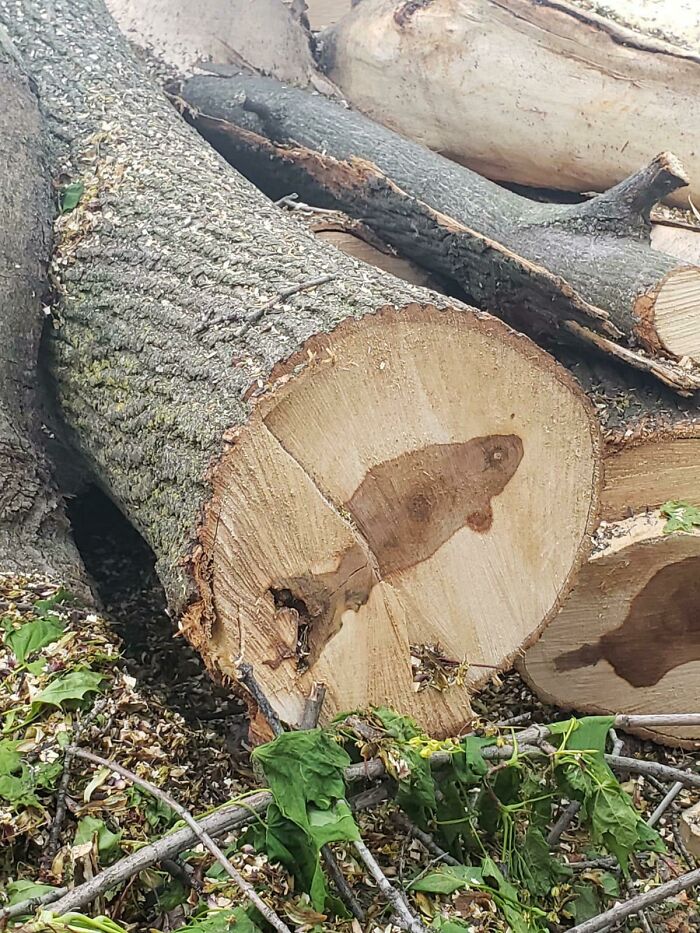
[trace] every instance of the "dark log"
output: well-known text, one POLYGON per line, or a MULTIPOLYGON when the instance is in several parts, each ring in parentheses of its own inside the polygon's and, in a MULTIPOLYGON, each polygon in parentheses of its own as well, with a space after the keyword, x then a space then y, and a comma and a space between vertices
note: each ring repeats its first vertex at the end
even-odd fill
POLYGON ((647 371, 685 394, 700 388, 700 269, 649 248, 650 210, 659 199, 687 183, 682 166, 667 152, 608 192, 580 205, 550 205, 531 202, 327 99, 259 77, 197 76, 186 81, 177 93, 189 118, 229 161, 275 199, 295 190, 305 201, 342 210, 366 223, 402 254, 457 281, 477 305, 493 310, 527 333, 574 338, 647 371))
POLYGON ((0 286, 0 573, 30 574, 34 572, 51 575, 80 596, 88 596, 82 564, 72 540, 65 515, 63 501, 54 484, 51 466, 44 447, 45 433, 43 427, 37 369, 39 343, 45 319, 41 304, 48 287, 47 276, 53 207, 46 157, 46 140, 42 117, 32 85, 7 37, 0 34, 0 286))
POLYGON ((232 169, 185 123, 140 67, 99 0, 53 0, 49 20, 43 0, 0 0, 0 19, 26 57, 52 120, 52 167, 85 184, 85 195, 73 212, 59 220, 53 268, 62 301, 46 359, 67 431, 101 483, 152 546, 172 614, 218 676, 235 678, 238 663, 247 662, 280 718, 296 725, 313 682, 327 685, 324 720, 345 708, 386 702, 414 715, 435 733, 455 733, 470 716, 468 689, 491 676, 488 664, 502 665, 539 632, 569 586, 584 555, 597 514, 599 429, 583 393, 550 356, 488 315, 375 271, 317 241, 232 169), (416 689, 410 646, 437 642, 451 658, 471 664, 450 690, 416 689))

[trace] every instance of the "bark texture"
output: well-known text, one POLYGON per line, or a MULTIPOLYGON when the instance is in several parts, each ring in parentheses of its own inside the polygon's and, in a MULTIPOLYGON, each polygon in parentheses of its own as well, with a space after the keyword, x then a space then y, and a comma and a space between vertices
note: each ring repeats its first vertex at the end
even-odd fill
MULTIPOLYGON (((565 0, 429 0, 417 3, 404 0, 362 0, 350 13, 321 35, 326 71, 353 106, 387 126, 490 177, 530 185, 582 191, 601 191, 615 184, 661 149, 671 148, 688 167, 695 203, 700 195, 700 158, 694 129, 700 117, 700 20, 695 3, 664 0, 660 2, 565 0)), ((685 192, 677 193, 675 199, 687 207, 685 192)))
POLYGON ((650 209, 661 197, 687 183, 681 165, 666 153, 607 193, 581 205, 541 205, 521 197, 339 105, 265 78, 197 76, 186 81, 180 92, 198 129, 236 166, 274 198, 296 191, 307 201, 341 209, 361 219, 403 254, 458 281, 477 304, 497 311, 529 333, 557 331, 585 340, 639 368, 647 369, 685 393, 700 386, 699 364, 674 366, 673 360, 700 352, 700 269, 649 248, 650 209), (691 333, 675 343, 665 340, 661 329, 677 304, 688 311, 691 333))
POLYGON ((0 573, 47 573, 81 595, 86 595, 83 567, 71 538, 61 499, 54 485, 51 468, 44 448, 37 371, 39 345, 44 321, 42 298, 47 289, 47 271, 53 208, 46 154, 46 136, 35 92, 4 30, 0 29, 0 212, 0 489, 0 573))
POLYGON ((251 660, 275 707, 293 720, 317 661, 327 675, 329 713, 349 703, 340 685, 351 657, 359 672, 350 682, 364 700, 423 704, 425 722, 450 730, 470 716, 465 688, 451 698, 430 690, 416 695, 411 677, 408 624, 416 626, 432 611, 449 636, 448 617, 478 631, 485 599, 507 626, 472 641, 504 660, 539 630, 570 585, 596 518, 599 450, 597 424, 572 379, 543 352, 493 318, 388 277, 325 246, 290 220, 198 138, 140 69, 100 1, 82 0, 0 0, 0 17, 32 69, 51 123, 53 172, 85 184, 77 209, 59 219, 52 270, 60 296, 47 360, 66 429, 100 481, 151 545, 173 614, 188 613, 182 626, 216 669, 235 677, 237 659, 251 660), (511 609, 513 574, 503 565, 501 535, 514 568, 534 560, 533 574, 547 584, 527 589, 528 609, 511 609), (474 385, 482 387, 494 373, 509 372, 504 391, 483 404, 477 391, 454 390, 453 374, 468 382, 475 370, 463 364, 468 351, 483 371, 474 385), (420 572, 428 580, 431 548, 450 557, 427 600, 419 587, 399 598, 406 577, 420 572), (462 550, 467 547, 484 569, 478 585, 464 580, 462 550), (570 516, 553 552, 546 516, 553 509, 570 516), (382 581, 368 540, 400 582, 382 581), (293 652, 305 637, 310 670, 301 672, 293 652), (540 477, 558 470, 557 501, 540 477), (399 533, 408 525, 411 536, 387 536, 387 510, 399 533), (371 407, 355 403, 369 383, 374 387, 371 407), (456 356, 448 370, 432 363, 446 356, 446 344, 456 356), (462 592, 474 600, 476 612, 464 619, 462 592), (456 528, 452 502, 464 512, 465 528, 456 528), (435 589, 442 591, 446 611, 434 609, 435 589), (384 649, 401 650, 401 669, 384 649), (480 482, 465 483, 465 463, 480 482), (405 342, 405 352, 394 351, 394 335, 405 342), (394 468, 402 495, 391 492, 394 468), (522 495, 529 507, 514 508, 522 495))

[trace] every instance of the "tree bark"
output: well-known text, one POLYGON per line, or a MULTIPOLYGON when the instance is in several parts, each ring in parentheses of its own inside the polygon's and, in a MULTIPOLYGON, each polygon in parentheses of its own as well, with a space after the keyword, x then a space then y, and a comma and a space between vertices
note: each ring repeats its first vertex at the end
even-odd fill
POLYGON ((682 166, 667 152, 610 191, 580 205, 538 204, 515 194, 331 101, 263 78, 197 76, 185 81, 179 93, 191 120, 228 160, 274 198, 296 191, 305 201, 343 210, 367 223, 379 236, 408 257, 458 282, 477 305, 494 310, 526 333, 576 339, 649 372, 686 394, 700 388, 700 269, 649 248, 650 209, 662 196, 687 183, 682 166))
POLYGON ((45 435, 40 412, 37 367, 38 350, 44 319, 41 300, 47 289, 47 269, 53 208, 46 159, 46 139, 41 115, 35 93, 4 30, 0 29, 0 196, 0 353, 3 359, 0 368, 0 573, 48 574, 79 595, 87 596, 84 570, 70 535, 62 500, 55 487, 44 445, 45 435))
MULTIPOLYGON (((618 182, 657 152, 669 147, 688 168, 694 202, 700 200, 700 158, 695 129, 700 119, 700 16, 686 3, 686 23, 676 0, 646 5, 632 0, 613 0, 600 5, 564 0, 364 0, 321 36, 324 68, 352 105, 383 124, 491 178, 534 186, 582 191, 603 191, 618 182)), ((677 192, 673 200, 687 207, 686 192, 677 192)))
MULTIPOLYGON (((680 713, 700 706, 700 534, 664 533, 665 518, 657 512, 644 513, 601 527, 601 546, 580 574, 574 591, 538 643, 530 648, 521 663, 522 674, 542 699, 566 708, 589 713, 680 713)), ((698 747, 700 728, 690 726, 629 730, 668 744, 698 747)))
POLYGON ((500 666, 537 633, 571 583, 595 520, 598 480, 598 427, 582 393, 552 358, 493 318, 382 275, 324 246, 286 217, 199 139, 142 72, 98 0, 55 0, 49 21, 41 0, 0 0, 0 16, 31 66, 53 124, 53 168, 85 183, 85 194, 76 209, 59 220, 53 266, 61 299, 47 361, 67 429, 101 482, 151 545, 172 612, 215 673, 235 678, 238 662, 247 661, 280 717, 298 723, 313 682, 327 684, 326 716, 351 706, 387 702, 413 714, 435 733, 452 731, 469 718, 467 687, 487 679, 487 668, 469 667, 464 687, 416 692, 410 645, 439 641, 453 659, 500 666))

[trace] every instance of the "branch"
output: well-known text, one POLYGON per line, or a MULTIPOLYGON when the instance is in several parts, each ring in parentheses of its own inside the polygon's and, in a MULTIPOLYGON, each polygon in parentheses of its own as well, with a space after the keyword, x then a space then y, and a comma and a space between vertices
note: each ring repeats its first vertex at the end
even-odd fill
POLYGON ((253 887, 236 869, 207 831, 195 820, 191 813, 168 793, 159 788, 118 764, 75 746, 68 746, 73 756, 109 768, 164 802, 180 816, 233 880, 242 892, 268 922, 280 933, 291 933, 290 929, 266 903, 262 900, 253 887))
POLYGON ((700 883, 700 869, 696 869, 673 880, 665 883, 652 890, 637 896, 617 905, 604 913, 572 928, 568 933, 599 933, 608 927, 659 903, 700 883))
POLYGON ((353 845, 360 858, 376 882, 381 892, 394 908, 396 912, 395 923, 410 933, 427 933, 426 928, 413 914, 402 892, 392 886, 382 871, 375 859, 362 841, 356 840, 353 845))
POLYGON ((656 825, 683 788, 684 784, 680 781, 676 781, 660 803, 647 820, 647 824, 652 827, 656 825))
POLYGON ((247 662, 242 662, 237 665, 238 677, 240 681, 246 688, 253 698, 260 712, 269 725, 275 737, 281 735, 284 731, 281 721, 263 691, 254 675, 253 669, 251 664, 247 662))
MULTIPOLYGON (((281 291, 263 304, 249 315, 233 334, 237 337, 243 336, 252 324, 259 322, 267 311, 279 303, 298 293, 324 284, 338 277, 334 274, 325 274, 289 287, 281 291)), ((212 327, 238 320, 239 315, 236 311, 211 320, 205 320, 193 331, 197 335, 212 327)))
POLYGON ((314 683, 311 691, 307 699, 299 727, 300 730, 308 730, 317 727, 321 713, 326 694, 326 686, 321 683, 314 683))
POLYGON ((676 190, 689 184, 689 179, 679 159, 671 152, 663 152, 655 157, 651 162, 607 191, 572 209, 571 216, 575 218, 589 218, 595 223, 613 222, 618 225, 622 222, 632 229, 648 232, 650 221, 650 213, 653 206, 676 190))
POLYGON ((420 842, 427 851, 445 864, 456 866, 460 865, 461 863, 438 845, 430 834, 425 832, 409 820, 401 811, 392 814, 391 819, 401 829, 420 842))
POLYGON ((20 916, 33 913, 39 907, 45 906, 57 900, 68 892, 68 888, 62 887, 44 893, 7 907, 0 908, 0 924, 7 920, 20 916))

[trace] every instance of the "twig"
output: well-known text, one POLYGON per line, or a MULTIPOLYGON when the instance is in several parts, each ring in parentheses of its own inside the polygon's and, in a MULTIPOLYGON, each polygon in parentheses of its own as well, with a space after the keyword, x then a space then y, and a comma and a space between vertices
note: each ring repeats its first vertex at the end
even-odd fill
POLYGON ((246 662, 240 662, 237 666, 238 675, 240 682, 244 685, 255 701, 260 712, 267 722, 275 736, 281 735, 284 731, 281 721, 271 705, 254 675, 252 665, 246 662))
MULTIPOLYGON (((60 835, 66 812, 66 799, 74 757, 69 745, 64 752, 63 767, 56 798, 56 808, 46 849, 41 861, 41 868, 43 872, 49 870, 59 846, 60 835)), ((95 717, 106 705, 106 698, 95 703, 89 713, 76 724, 72 738, 72 744, 76 745, 87 727, 95 717)))
POLYGON ((615 729, 611 728, 609 731, 609 736, 613 744, 612 745, 611 753, 614 755, 619 756, 624 748, 624 741, 620 739, 615 729))
POLYGON ((178 861, 174 859, 163 859, 161 862, 162 868, 174 878, 182 882, 185 887, 194 890, 200 897, 203 893, 203 887, 201 883, 187 871, 185 867, 178 861))
POLYGON ((0 923, 15 917, 33 913, 38 908, 51 903, 61 897, 68 892, 68 888, 58 888, 7 907, 0 908, 0 923))
POLYGON ((599 933, 609 925, 615 924, 665 900, 700 883, 700 869, 696 869, 661 885, 652 890, 634 897, 617 905, 600 915, 572 928, 568 933, 599 933))
POLYGON ((666 795, 648 819, 647 824, 651 827, 655 826, 678 795, 685 786, 681 781, 675 782, 666 795))
POLYGON ((427 933, 426 928, 413 914, 403 893, 391 885, 373 856, 362 841, 356 840, 353 845, 360 858, 376 882, 381 892, 393 907, 396 913, 396 922, 401 928, 413 933, 427 933))
POLYGON ((279 917, 259 896, 252 885, 239 873, 214 840, 188 810, 168 793, 115 762, 74 746, 69 746, 74 756, 108 768, 145 790, 177 812, 204 845, 234 881, 244 895, 257 909, 264 918, 280 933, 291 933, 288 927, 279 917))
POLYGON ((459 861, 452 856, 438 845, 430 834, 423 831, 413 823, 401 812, 394 812, 391 818, 393 822, 422 844, 426 850, 436 857, 438 861, 441 861, 446 864, 456 866, 460 865, 459 861))
POLYGON ((332 851, 328 845, 324 845, 321 850, 323 859, 330 876, 342 900, 347 907, 358 922, 364 923, 367 918, 364 911, 344 876, 342 871, 332 851))
POLYGON ((575 800, 570 802, 561 814, 547 837, 547 843, 550 848, 554 848, 559 842, 563 834, 569 827, 578 813, 581 807, 581 803, 575 800))
POLYGON ((618 756, 606 755, 606 760, 616 771, 624 771, 653 776, 665 781, 672 781, 681 783, 684 787, 700 788, 700 775, 691 772, 678 769, 655 762, 618 756))
POLYGON ((306 702, 299 726, 299 730, 308 730, 317 727, 321 713, 326 694, 326 686, 321 683, 314 683, 306 702))
MULTIPOLYGON (((242 336, 251 325, 260 321, 267 311, 279 303, 298 293, 321 285, 333 280, 338 276, 334 274, 326 274, 302 282, 281 291, 256 309, 248 317, 234 333, 236 337, 242 336)), ((195 336, 212 327, 238 320, 239 315, 236 311, 213 319, 202 321, 194 331, 195 336)))
POLYGON ((313 206, 299 200, 297 193, 292 193, 278 199, 273 202, 274 205, 286 208, 292 211, 299 211, 303 213, 324 215, 334 215, 338 213, 337 211, 313 206))

